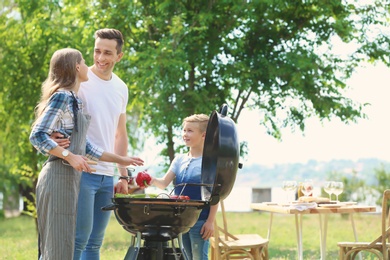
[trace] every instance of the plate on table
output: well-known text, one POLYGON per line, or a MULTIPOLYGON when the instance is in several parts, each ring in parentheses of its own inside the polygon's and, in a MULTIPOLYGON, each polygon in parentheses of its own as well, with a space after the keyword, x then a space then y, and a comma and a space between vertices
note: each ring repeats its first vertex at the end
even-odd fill
POLYGON ((279 204, 275 202, 262 202, 262 204, 264 204, 268 206, 274 206, 279 204))
POLYGON ((356 203, 358 202, 349 201, 347 202, 340 202, 340 204, 342 204, 346 206, 350 206, 358 204, 356 203))
POLYGON ((329 198, 321 197, 313 197, 309 196, 307 197, 303 196, 298 199, 299 202, 303 202, 310 203, 308 202, 324 203, 328 203, 330 202, 329 198))
POLYGON ((317 203, 313 202, 309 203, 299 203, 291 204, 290 208, 299 210, 300 211, 316 208, 317 207, 317 203))
POLYGON ((291 204, 299 204, 306 203, 308 202, 298 201, 300 200, 296 201, 292 201, 291 204))
POLYGON ((311 205, 316 202, 310 201, 301 201, 297 200, 299 201, 293 201, 290 203, 296 205, 296 204, 300 205, 304 205, 309 204, 311 205))
POLYGON ((325 208, 339 208, 345 205, 339 204, 320 204, 317 206, 325 208))
POLYGON ((293 203, 292 206, 297 206, 312 207, 314 204, 317 205, 315 202, 295 202, 297 203, 293 203))
POLYGON ((291 206, 291 203, 278 203, 278 206, 284 207, 288 207, 291 206))

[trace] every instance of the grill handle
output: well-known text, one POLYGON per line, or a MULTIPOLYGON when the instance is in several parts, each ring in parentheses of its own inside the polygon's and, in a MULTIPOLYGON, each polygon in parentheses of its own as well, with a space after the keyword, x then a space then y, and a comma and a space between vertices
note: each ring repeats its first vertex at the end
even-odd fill
POLYGON ((117 207, 117 205, 113 204, 109 204, 109 205, 102 207, 101 210, 106 211, 115 210, 117 207))

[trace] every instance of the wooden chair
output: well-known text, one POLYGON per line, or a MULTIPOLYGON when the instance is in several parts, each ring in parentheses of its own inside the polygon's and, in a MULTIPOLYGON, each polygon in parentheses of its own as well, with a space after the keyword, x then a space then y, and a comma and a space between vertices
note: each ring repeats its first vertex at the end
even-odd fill
POLYGON ((381 235, 377 238, 371 242, 339 242, 338 245, 340 247, 339 252, 339 260, 350 259, 355 259, 355 258, 359 252, 364 251, 370 252, 378 257, 378 259, 389 260, 389 251, 390 245, 389 241, 390 229, 390 216, 387 212, 387 205, 390 198, 390 189, 384 191, 383 196, 382 202, 381 225, 381 235))
POLYGON ((223 201, 220 201, 220 204, 222 215, 223 224, 218 226, 216 219, 214 225, 214 237, 210 237, 211 253, 211 259, 214 260, 241 259, 249 259, 253 260, 268 259, 268 239, 263 239, 260 235, 256 234, 242 234, 234 235, 228 232, 228 226, 226 218, 224 205, 223 201))

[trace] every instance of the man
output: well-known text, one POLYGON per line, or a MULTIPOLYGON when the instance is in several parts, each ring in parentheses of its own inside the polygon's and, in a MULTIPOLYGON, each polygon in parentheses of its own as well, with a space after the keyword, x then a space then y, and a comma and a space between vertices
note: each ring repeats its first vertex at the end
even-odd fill
MULTIPOLYGON (((126 85, 113 71, 115 64, 120 61, 123 56, 122 48, 124 41, 120 31, 113 29, 102 29, 95 32, 94 65, 90 67, 88 75, 89 80, 81 85, 78 95, 84 100, 85 112, 91 115, 91 122, 87 134, 89 140, 102 148, 120 155, 127 155, 128 141, 126 123, 126 108, 128 101, 128 89, 126 85)), ((113 196, 113 167, 106 165, 97 165, 95 175, 83 172, 81 180, 78 207, 76 230, 75 250, 74 259, 95 259, 99 259, 101 246, 103 241, 104 234, 110 218, 110 212, 102 211, 101 207, 110 204, 113 196)), ((128 187, 127 178, 119 179, 116 189, 121 193, 128 193, 128 187)), ((119 171, 122 176, 127 176, 127 170, 119 167, 119 171)))
MULTIPOLYGON (((128 139, 126 125, 126 108, 128 101, 128 89, 126 85, 113 71, 115 64, 120 61, 123 56, 122 47, 124 42, 122 34, 119 30, 111 29, 100 29, 95 32, 94 63, 89 69, 88 74, 89 80, 81 85, 78 95, 83 101, 85 112, 91 115, 91 122, 86 136, 90 142, 110 152, 120 155, 127 155, 128 139)), ((92 174, 83 172, 81 178, 77 217, 75 245, 74 259, 99 259, 101 246, 103 242, 104 234, 110 218, 110 211, 102 211, 101 207, 110 204, 114 188, 114 164, 110 165, 99 163, 93 166, 97 170, 92 174)), ((120 176, 115 192, 124 193, 128 192, 127 172, 125 168, 119 168, 120 176)), ((61 145, 67 145, 66 140, 62 143, 57 142, 61 145)))

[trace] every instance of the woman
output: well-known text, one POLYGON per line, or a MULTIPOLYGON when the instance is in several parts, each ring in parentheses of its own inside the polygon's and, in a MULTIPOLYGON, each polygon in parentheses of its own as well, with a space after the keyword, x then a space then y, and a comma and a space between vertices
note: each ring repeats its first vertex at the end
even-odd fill
POLYGON ((36 120, 33 124, 30 141, 37 150, 45 155, 49 155, 49 159, 45 163, 39 175, 36 190, 36 203, 38 220, 39 244, 41 259, 69 260, 73 258, 77 203, 81 171, 92 172, 87 159, 114 162, 124 166, 133 165, 143 165, 141 158, 121 156, 106 152, 88 142, 85 135, 89 124, 89 116, 82 113, 82 101, 76 96, 81 82, 88 80, 87 72, 88 68, 80 52, 74 49, 68 48, 56 51, 51 58, 48 77, 43 84, 41 99, 36 108, 36 120), (49 137, 54 132, 58 132, 71 139, 71 143, 68 149, 62 148, 49 137))

